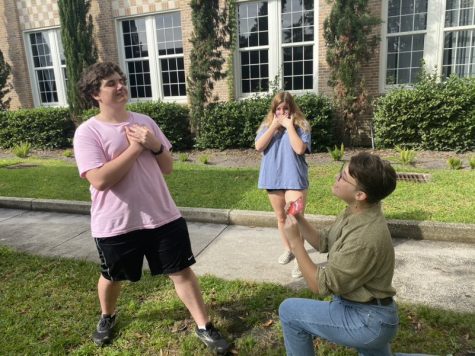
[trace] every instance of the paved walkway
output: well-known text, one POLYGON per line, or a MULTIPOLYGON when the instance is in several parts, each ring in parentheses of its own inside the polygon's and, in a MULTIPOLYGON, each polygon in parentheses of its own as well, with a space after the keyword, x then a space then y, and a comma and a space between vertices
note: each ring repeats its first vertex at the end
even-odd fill
MULTIPOLYGON (((425 304, 446 309, 469 312, 475 312, 475 244, 455 242, 395 239, 396 265, 394 281, 398 300, 425 304)), ((295 288, 305 288, 304 279, 294 279, 290 276, 293 263, 283 266, 277 264, 277 258, 282 251, 276 228, 207 223, 189 222, 189 227, 192 245, 197 261, 193 268, 198 275, 210 274, 226 279, 241 279, 262 282, 272 282, 295 288)), ((20 251, 47 256, 62 256, 68 258, 84 259, 99 262, 89 227, 90 219, 88 215, 0 208, 0 245, 8 246, 20 251)), ((312 258, 317 263, 323 263, 327 256, 309 248, 312 258)))

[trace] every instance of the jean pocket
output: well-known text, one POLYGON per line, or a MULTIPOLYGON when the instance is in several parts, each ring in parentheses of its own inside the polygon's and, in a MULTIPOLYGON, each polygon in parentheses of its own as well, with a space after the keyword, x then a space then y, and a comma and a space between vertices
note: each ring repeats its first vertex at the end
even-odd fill
POLYGON ((397 314, 389 313, 391 314, 381 313, 377 311, 371 310, 367 314, 365 320, 365 325, 367 329, 367 338, 364 345, 375 347, 375 346, 384 345, 388 343, 393 339, 396 334, 398 329, 399 321, 397 314))

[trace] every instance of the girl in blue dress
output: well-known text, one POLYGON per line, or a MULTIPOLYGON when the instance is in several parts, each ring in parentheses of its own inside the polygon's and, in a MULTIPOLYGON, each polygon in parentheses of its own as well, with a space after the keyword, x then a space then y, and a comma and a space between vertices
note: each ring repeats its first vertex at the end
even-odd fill
MULTIPOLYGON (((309 184, 308 175, 308 168, 305 158, 305 153, 310 153, 311 147, 311 126, 295 102, 291 94, 287 92, 280 92, 273 98, 270 109, 258 130, 255 142, 256 151, 263 152, 259 177, 258 188, 267 190, 270 203, 276 215, 279 232, 284 251, 278 259, 279 264, 287 264, 294 258, 284 232, 284 228, 286 217, 286 208, 290 202, 302 197, 304 208, 309 184)), ((294 278, 301 277, 301 271, 296 263, 291 273, 294 278)))

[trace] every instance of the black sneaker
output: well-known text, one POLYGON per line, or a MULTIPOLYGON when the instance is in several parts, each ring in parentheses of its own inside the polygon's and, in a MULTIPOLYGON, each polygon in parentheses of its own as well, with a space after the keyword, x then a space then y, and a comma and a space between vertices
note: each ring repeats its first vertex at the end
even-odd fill
POLYGON ((113 333, 113 329, 116 323, 116 314, 112 315, 113 316, 107 315, 102 315, 97 325, 96 331, 92 334, 93 341, 99 346, 110 343, 112 340, 113 333))
POLYGON ((213 325, 210 321, 206 325, 206 329, 200 329, 196 328, 195 332, 198 337, 211 349, 215 351, 219 354, 224 354, 228 350, 230 345, 228 343, 220 333, 213 325))

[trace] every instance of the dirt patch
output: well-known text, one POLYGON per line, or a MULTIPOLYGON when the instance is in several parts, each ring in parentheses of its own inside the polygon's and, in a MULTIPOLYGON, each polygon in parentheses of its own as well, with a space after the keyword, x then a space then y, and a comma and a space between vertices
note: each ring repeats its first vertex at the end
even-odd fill
MULTIPOLYGON (((260 166, 261 158, 261 154, 255 150, 251 149, 231 149, 223 151, 215 150, 204 150, 200 151, 196 150, 185 152, 188 156, 188 160, 192 162, 199 163, 202 156, 207 156, 210 165, 214 165, 226 167, 243 168, 255 168, 260 166)), ((417 151, 415 162, 412 167, 433 169, 448 168, 447 158, 456 156, 463 160, 463 168, 470 169, 468 161, 471 157, 475 157, 475 152, 467 152, 463 154, 458 154, 454 152, 422 151, 417 151)), ((374 153, 393 162, 398 162, 399 153, 394 150, 353 149, 345 151, 344 160, 348 160, 357 153, 363 151, 374 153)), ((314 153, 306 155, 306 159, 310 166, 315 165, 331 163, 333 160, 328 152, 322 153, 314 153)), ((174 153, 175 160, 179 160, 179 153, 174 153)))
MULTIPOLYGON (((261 160, 261 154, 253 149, 238 149, 218 150, 209 149, 205 150, 192 150, 184 152, 174 152, 173 155, 176 161, 180 160, 180 155, 187 154, 188 161, 201 164, 201 161, 205 155, 209 165, 216 166, 236 168, 259 168, 261 160)), ((447 161, 449 157, 457 157, 463 160, 463 169, 470 169, 468 161, 471 157, 475 157, 475 152, 466 152, 462 154, 454 152, 426 151, 417 151, 415 161, 414 167, 419 168, 437 169, 448 168, 447 161)), ((345 152, 344 160, 349 160, 350 157, 359 152, 366 151, 374 153, 393 162, 398 162, 399 154, 394 150, 351 149, 345 152)), ((30 156, 37 158, 51 158, 74 162, 74 158, 64 156, 65 150, 33 150, 30 156)), ((310 166, 329 163, 333 161, 328 152, 307 154, 306 159, 310 166)), ((0 158, 16 158, 9 150, 0 150, 0 158)))

